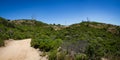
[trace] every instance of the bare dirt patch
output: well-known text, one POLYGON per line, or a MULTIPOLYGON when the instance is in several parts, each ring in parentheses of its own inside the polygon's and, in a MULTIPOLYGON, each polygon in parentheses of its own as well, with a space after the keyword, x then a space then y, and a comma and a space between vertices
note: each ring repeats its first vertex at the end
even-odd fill
POLYGON ((5 47, 1 47, 0 50, 0 60, 49 60, 45 57, 41 57, 40 54, 43 52, 38 51, 38 50, 31 47, 30 45, 31 39, 25 39, 23 40, 11 40, 5 41, 6 45, 5 43, 5 47))

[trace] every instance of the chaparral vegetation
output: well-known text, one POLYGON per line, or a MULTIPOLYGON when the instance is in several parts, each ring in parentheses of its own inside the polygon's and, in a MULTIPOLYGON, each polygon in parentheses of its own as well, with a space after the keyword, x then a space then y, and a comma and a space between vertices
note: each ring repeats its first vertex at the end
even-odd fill
POLYGON ((89 21, 83 21, 80 23, 73 24, 69 26, 66 26, 58 24, 50 24, 44 23, 40 21, 29 19, 10 20, 1 17, 0 18, 0 46, 4 46, 4 40, 13 39, 21 39, 32 38, 31 45, 31 46, 44 52, 48 55, 48 59, 51 60, 101 60, 101 58, 106 58, 110 60, 119 60, 120 58, 120 26, 109 24, 102 23, 89 21))

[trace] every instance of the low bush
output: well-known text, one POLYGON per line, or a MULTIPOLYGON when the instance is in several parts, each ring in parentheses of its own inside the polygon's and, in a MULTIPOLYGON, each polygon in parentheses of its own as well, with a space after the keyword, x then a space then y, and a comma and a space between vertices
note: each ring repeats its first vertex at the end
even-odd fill
POLYGON ((52 50, 54 51, 50 51, 48 57, 49 60, 57 60, 57 50, 52 50))
POLYGON ((45 39, 38 38, 34 38, 36 39, 32 39, 31 44, 32 47, 38 48, 42 51, 48 52, 49 51, 57 49, 60 45, 61 45, 62 41, 61 39, 57 39, 53 40, 49 38, 43 38, 45 39))
POLYGON ((4 46, 4 40, 0 39, 0 46, 4 46))
POLYGON ((87 56, 85 55, 87 54, 81 54, 83 53, 79 54, 76 54, 75 59, 76 60, 88 60, 87 56))

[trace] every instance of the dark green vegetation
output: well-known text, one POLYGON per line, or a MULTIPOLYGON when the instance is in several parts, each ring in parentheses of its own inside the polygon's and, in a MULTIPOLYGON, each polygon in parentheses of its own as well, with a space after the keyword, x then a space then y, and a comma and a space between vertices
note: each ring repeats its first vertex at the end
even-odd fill
POLYGON ((14 21, 7 20, 3 18, 0 18, 0 46, 4 46, 4 40, 11 39, 19 39, 32 38, 31 45, 31 46, 35 48, 39 48, 41 51, 46 52, 47 52, 49 59, 50 60, 101 60, 101 58, 106 58, 110 60, 119 60, 120 58, 120 26, 113 25, 109 24, 94 22, 84 21, 80 23, 71 25, 68 27, 67 27, 60 25, 54 25, 56 24, 50 25, 39 21, 33 20, 28 20, 24 19, 20 20, 12 20, 14 21))
MULTIPOLYGON (((1 17, 0 18, 0 41, 3 42, 3 40, 12 39, 16 39, 14 40, 21 39, 32 38, 36 36, 37 34, 35 33, 37 33, 41 34, 39 33, 43 34, 47 33, 44 31, 47 31, 49 29, 53 29, 49 26, 48 25, 48 24, 41 22, 40 22, 33 20, 26 20, 28 19, 24 20, 24 19, 19 20, 15 20, 11 21, 13 20, 8 20, 1 17)), ((1 46, 5 44, 3 43, 0 44, 1 46)))
POLYGON ((112 60, 116 60, 120 59, 120 27, 118 26, 116 26, 108 24, 93 22, 88 22, 90 21, 85 22, 83 21, 82 23, 76 24, 70 26, 65 29, 61 30, 60 33, 63 33, 58 36, 64 41, 61 47, 62 47, 63 50, 67 49, 65 50, 70 54, 72 54, 72 50, 73 51, 77 59, 82 58, 83 60, 83 56, 85 60, 91 59, 92 60, 100 60, 102 56, 103 57, 107 58, 111 60, 114 59, 112 60))

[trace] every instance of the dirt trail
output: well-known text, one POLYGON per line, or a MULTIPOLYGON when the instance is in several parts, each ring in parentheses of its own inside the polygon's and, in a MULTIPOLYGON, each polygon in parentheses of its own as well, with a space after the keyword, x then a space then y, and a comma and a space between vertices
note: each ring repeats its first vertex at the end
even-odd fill
POLYGON ((23 40, 10 40, 6 41, 6 47, 1 47, 0 50, 0 60, 47 60, 47 58, 45 57, 41 57, 40 54, 43 53, 31 47, 30 46, 31 39, 25 39, 23 40))

